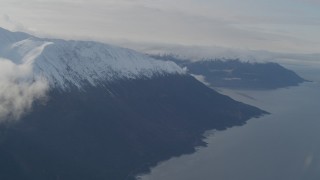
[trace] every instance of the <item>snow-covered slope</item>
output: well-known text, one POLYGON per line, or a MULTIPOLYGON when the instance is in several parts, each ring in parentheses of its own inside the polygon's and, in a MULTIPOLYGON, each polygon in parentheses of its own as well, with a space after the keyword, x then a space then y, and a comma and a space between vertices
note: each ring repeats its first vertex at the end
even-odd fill
POLYGON ((102 82, 111 81, 122 79, 151 78, 156 75, 175 74, 181 74, 186 73, 178 66, 172 62, 165 62, 154 59, 132 50, 95 42, 79 41, 68 41, 52 39, 43 39, 31 36, 24 33, 15 33, 0 28, 0 57, 8 59, 17 64, 32 66, 34 76, 42 76, 48 80, 51 87, 57 87, 63 89, 67 89, 71 87, 76 87, 81 88, 85 85, 91 85, 95 86, 102 82))

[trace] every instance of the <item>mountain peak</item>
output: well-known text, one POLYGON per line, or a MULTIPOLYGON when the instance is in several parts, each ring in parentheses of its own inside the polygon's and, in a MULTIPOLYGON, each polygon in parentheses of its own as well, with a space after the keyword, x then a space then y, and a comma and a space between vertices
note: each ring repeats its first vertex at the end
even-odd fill
POLYGON ((154 76, 169 74, 184 74, 185 72, 179 66, 172 62, 164 62, 154 59, 130 49, 123 48, 101 43, 89 41, 69 41, 53 39, 43 39, 22 33, 11 32, 0 28, 0 38, 6 40, 0 42, 0 50, 2 58, 6 58, 19 65, 31 65, 35 76, 43 76, 48 80, 51 87, 56 87, 62 89, 67 89, 73 87, 81 88, 86 85, 96 86, 104 82, 123 79, 151 78, 154 76))
POLYGON ((33 36, 30 35, 22 32, 13 32, 6 29, 0 27, 0 37, 1 41, 0 46, 4 44, 8 43, 12 42, 11 43, 22 40, 33 36))

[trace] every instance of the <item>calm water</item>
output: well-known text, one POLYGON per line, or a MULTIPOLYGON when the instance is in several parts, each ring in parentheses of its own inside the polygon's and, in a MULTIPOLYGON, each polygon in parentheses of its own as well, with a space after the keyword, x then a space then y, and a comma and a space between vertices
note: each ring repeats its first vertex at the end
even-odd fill
POLYGON ((294 87, 269 91, 235 91, 222 89, 221 92, 243 102, 254 105, 268 111, 273 114, 256 119, 252 119, 244 126, 231 128, 225 131, 210 132, 207 139, 208 147, 199 148, 196 153, 171 159, 165 162, 160 163, 157 167, 153 168, 151 174, 140 176, 141 180, 249 180, 320 180, 320 69, 308 69, 305 67, 294 67, 302 76, 315 81, 311 83, 305 83, 298 87, 294 87))

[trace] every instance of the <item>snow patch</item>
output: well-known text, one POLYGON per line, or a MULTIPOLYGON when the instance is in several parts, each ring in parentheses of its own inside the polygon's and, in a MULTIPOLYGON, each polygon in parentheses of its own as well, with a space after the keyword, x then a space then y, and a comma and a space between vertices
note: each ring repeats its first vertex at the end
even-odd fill
POLYGON ((202 75, 191 74, 193 77, 205 85, 209 87, 210 87, 210 83, 206 81, 206 77, 202 75))
POLYGON ((0 37, 7 37, 5 43, 0 42, 0 57, 10 59, 15 65, 27 64, 31 66, 34 76, 42 76, 46 78, 50 86, 64 90, 68 90, 72 87, 76 87, 80 89, 87 85, 97 86, 109 81, 115 81, 121 79, 151 78, 154 76, 170 74, 185 74, 186 72, 173 62, 165 62, 153 59, 145 55, 132 50, 95 42, 87 41, 68 41, 52 39, 44 39, 28 36, 23 33, 16 33, 0 30, 0 37))

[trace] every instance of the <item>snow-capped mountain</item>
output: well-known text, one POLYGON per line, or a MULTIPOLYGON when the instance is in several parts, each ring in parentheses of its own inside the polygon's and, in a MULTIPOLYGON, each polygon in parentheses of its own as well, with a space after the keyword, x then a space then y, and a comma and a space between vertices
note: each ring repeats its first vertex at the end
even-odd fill
POLYGON ((183 74, 184 72, 181 68, 171 61, 165 62, 153 59, 147 56, 132 50, 109 45, 95 42, 85 41, 69 41, 53 39, 43 39, 31 36, 24 33, 15 33, 0 29, 0 36, 1 40, 0 45, 0 57, 8 59, 17 64, 27 64, 31 65, 35 76, 43 76, 48 80, 51 87, 55 87, 67 89, 73 86, 80 88, 89 84, 95 86, 103 82, 124 79, 150 78, 157 75, 174 74, 183 74))
POLYGON ((14 33, 0 29, 0 116, 0 145, 0 179, 7 180, 90 180, 133 180, 137 174, 143 172, 160 161, 185 153, 194 152, 195 146, 206 145, 202 140, 204 131, 211 129, 222 129, 243 124, 252 117, 260 116, 266 112, 257 108, 235 101, 228 97, 220 94, 204 85, 188 74, 172 62, 161 62, 130 50, 94 42, 68 41, 36 38, 23 33, 14 33), (19 121, 1 121, 2 117, 11 116, 19 117, 19 121), (48 98, 41 100, 41 93, 45 93, 48 98), (47 92, 46 84, 50 85, 47 92), (21 113, 27 109, 27 113, 21 113))

